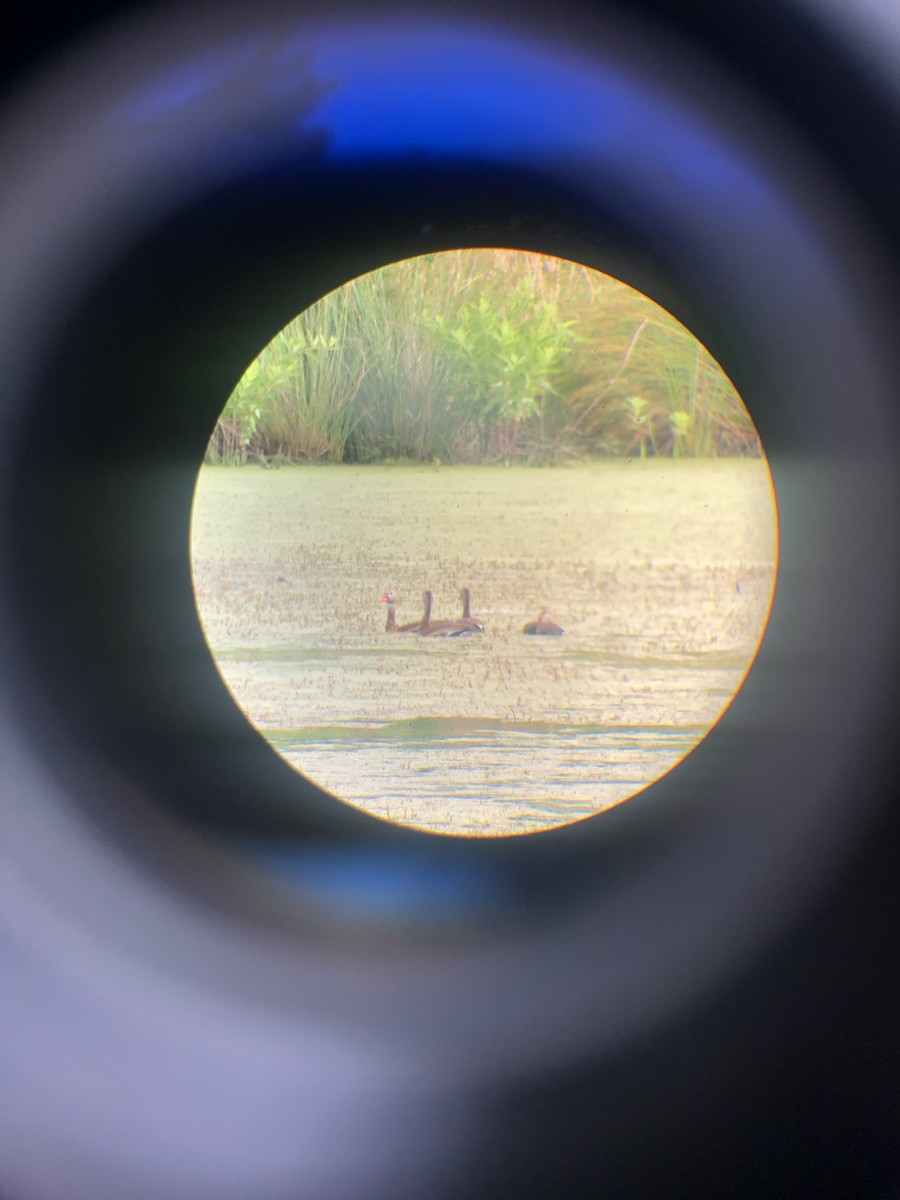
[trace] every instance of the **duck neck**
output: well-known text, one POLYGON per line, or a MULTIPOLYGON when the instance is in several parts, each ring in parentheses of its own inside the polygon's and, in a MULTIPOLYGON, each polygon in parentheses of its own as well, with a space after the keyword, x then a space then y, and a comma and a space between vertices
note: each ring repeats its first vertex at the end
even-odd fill
POLYGON ((395 616, 396 614, 396 603, 388 603, 387 608, 386 631, 390 632, 394 630, 396 626, 395 616))

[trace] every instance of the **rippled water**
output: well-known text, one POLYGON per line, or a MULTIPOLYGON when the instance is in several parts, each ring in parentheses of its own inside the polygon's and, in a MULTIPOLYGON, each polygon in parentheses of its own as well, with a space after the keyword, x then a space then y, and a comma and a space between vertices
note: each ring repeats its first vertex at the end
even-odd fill
POLYGON ((221 673, 240 706, 283 756, 330 791, 380 816, 441 832, 515 833, 570 821, 620 802, 674 766, 713 725, 745 675, 764 627, 773 587, 776 540, 773 499, 765 463, 749 461, 615 462, 566 469, 398 467, 206 468, 200 473, 193 531, 194 574, 201 619, 221 673), (436 617, 457 617, 462 584, 473 589, 473 611, 485 622, 486 634, 443 640, 386 632, 382 591, 393 586, 400 597, 398 622, 420 615, 422 589, 434 590, 436 617), (546 604, 566 631, 562 638, 527 638, 520 628, 546 604))

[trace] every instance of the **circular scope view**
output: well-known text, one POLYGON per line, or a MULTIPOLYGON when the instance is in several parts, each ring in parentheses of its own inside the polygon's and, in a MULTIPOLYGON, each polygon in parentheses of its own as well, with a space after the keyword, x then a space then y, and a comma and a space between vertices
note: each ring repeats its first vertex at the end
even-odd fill
POLYGON ((336 798, 394 823, 442 834, 495 836, 539 831, 576 821, 628 800, 677 765, 713 727, 741 686, 762 638, 772 600, 777 558, 777 521, 771 476, 751 418, 727 376, 693 335, 661 307, 614 278, 552 256, 482 248, 433 254, 384 267, 326 296, 284 328, 248 367, 220 415, 198 478, 192 521, 192 565, 199 615, 214 661, 236 702, 277 753, 336 798))

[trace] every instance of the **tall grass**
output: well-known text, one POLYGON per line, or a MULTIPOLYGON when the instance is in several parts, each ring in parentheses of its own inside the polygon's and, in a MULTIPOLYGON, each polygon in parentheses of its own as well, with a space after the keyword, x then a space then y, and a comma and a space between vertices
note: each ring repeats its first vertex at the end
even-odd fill
POLYGON ((208 459, 234 462, 270 457, 340 461, 357 416, 355 402, 365 369, 364 350, 359 338, 351 335, 352 292, 340 302, 319 303, 303 313, 277 334, 247 369, 227 403, 211 440, 208 459))
POLYGON ((352 461, 403 459, 467 462, 495 460, 545 462, 594 455, 678 456, 759 455, 759 441, 747 410, 717 362, 675 318, 627 285, 581 266, 546 256, 501 250, 464 250, 423 256, 365 275, 327 296, 291 322, 251 363, 226 405, 209 446, 209 461, 261 459, 352 461))
POLYGON ((339 302, 345 292, 354 308, 356 335, 364 350, 367 369, 357 397, 357 419, 345 457, 362 462, 383 459, 447 460, 466 457, 466 435, 451 404, 449 368, 422 325, 422 314, 426 300, 439 314, 451 314, 457 302, 457 292, 443 285, 442 272, 433 256, 416 259, 362 277, 325 301, 339 302))

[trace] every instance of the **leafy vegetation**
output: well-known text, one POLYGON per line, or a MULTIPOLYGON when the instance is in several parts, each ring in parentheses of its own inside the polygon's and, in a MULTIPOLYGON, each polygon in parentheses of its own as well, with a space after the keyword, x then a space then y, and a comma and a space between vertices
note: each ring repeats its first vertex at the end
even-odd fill
POLYGON ((760 454, 759 438, 743 403, 723 371, 691 333, 662 308, 623 283, 579 265, 547 256, 504 250, 462 250, 413 258, 358 278, 310 307, 276 335, 247 369, 225 406, 209 444, 207 461, 237 463, 250 460, 335 461, 550 462, 601 455, 710 457, 760 454))

